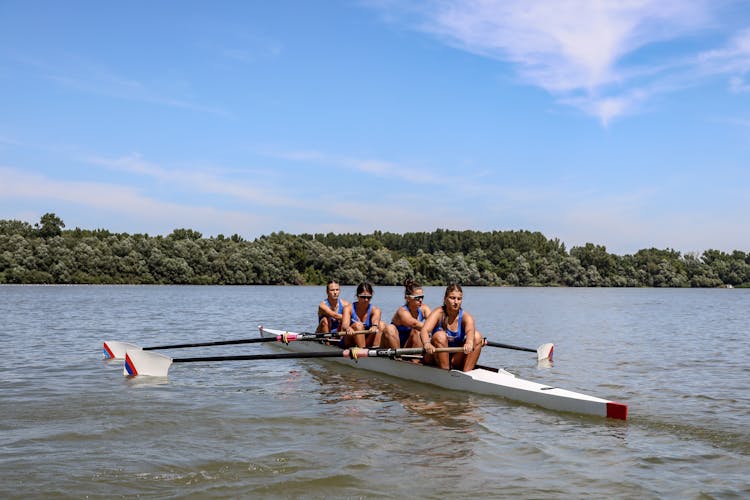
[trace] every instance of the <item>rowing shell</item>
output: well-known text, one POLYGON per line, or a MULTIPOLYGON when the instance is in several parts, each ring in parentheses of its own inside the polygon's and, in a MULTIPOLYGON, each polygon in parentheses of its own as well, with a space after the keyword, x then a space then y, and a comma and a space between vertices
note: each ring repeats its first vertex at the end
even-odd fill
MULTIPOLYGON (((447 389, 496 396, 553 410, 627 420, 627 405, 522 379, 505 370, 486 367, 479 367, 467 372, 455 370, 446 370, 409 362, 384 358, 365 358, 356 361, 344 358, 331 358, 336 362, 405 379, 433 385, 447 389)), ((309 352, 324 349, 338 350, 338 347, 321 345, 317 342, 292 342, 288 344, 280 344, 283 348, 298 352, 309 352)), ((260 335, 264 337, 295 333, 271 329, 259 326, 260 335)))

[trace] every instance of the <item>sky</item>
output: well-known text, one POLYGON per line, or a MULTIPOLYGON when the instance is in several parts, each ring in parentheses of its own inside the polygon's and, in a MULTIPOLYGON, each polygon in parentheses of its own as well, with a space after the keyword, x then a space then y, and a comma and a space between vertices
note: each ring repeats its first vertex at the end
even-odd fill
POLYGON ((651 247, 699 254, 708 249, 750 251, 750 2, 729 0, 371 1, 80 1, 0 0, 0 218, 34 222, 50 211, 72 228, 167 235, 179 227, 200 231, 204 237, 238 234, 248 240, 274 232, 311 233, 429 232, 439 229, 490 231, 536 230, 571 247, 593 243, 621 256, 651 247))

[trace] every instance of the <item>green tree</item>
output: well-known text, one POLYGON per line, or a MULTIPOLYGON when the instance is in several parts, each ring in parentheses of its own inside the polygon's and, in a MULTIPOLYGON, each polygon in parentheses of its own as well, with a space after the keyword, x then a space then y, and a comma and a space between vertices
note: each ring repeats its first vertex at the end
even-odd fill
POLYGON ((45 213, 40 219, 40 223, 34 224, 40 237, 45 238, 60 236, 65 225, 63 221, 53 213, 45 213))

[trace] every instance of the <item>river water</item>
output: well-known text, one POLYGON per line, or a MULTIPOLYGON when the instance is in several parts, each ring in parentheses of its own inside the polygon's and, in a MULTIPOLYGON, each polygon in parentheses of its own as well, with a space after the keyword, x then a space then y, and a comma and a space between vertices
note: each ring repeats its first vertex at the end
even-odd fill
MULTIPOLYGON (((557 344, 552 366, 538 366, 532 353, 485 347, 480 363, 504 367, 524 378, 625 403, 629 405, 629 421, 613 421, 545 410, 491 397, 454 392, 357 370, 319 359, 177 364, 171 368, 169 379, 125 378, 121 362, 102 361, 102 340, 120 340, 145 345, 255 337, 257 325, 306 332, 314 327, 316 304, 324 298, 324 287, 73 286, 0 286, 0 497, 128 497, 397 498, 407 496, 427 498, 513 497, 532 498, 747 498, 750 494, 750 322, 750 290, 465 288, 463 306, 475 316, 478 327, 490 340, 533 347, 548 341, 557 344)), ((173 351, 175 357, 278 352, 274 346, 258 344, 173 351)), ((375 301, 388 319, 404 298, 402 287, 375 287, 375 301)), ((427 287, 427 304, 440 304, 443 289, 427 287)), ((343 287, 342 298, 353 299, 354 287, 343 287)))

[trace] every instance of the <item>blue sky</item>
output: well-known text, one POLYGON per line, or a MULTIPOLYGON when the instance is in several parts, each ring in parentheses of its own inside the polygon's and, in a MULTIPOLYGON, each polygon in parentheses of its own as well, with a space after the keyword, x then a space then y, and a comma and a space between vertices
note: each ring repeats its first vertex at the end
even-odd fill
POLYGON ((70 227, 166 235, 176 228, 191 228, 207 236, 239 234, 248 239, 273 232, 402 232, 450 229, 538 231, 571 247, 593 242, 621 255, 652 247, 699 253, 707 249, 750 250, 750 3, 726 0, 536 1, 449 1, 108 2, 0 0, 0 218, 37 222, 45 212, 55 212, 70 227))

